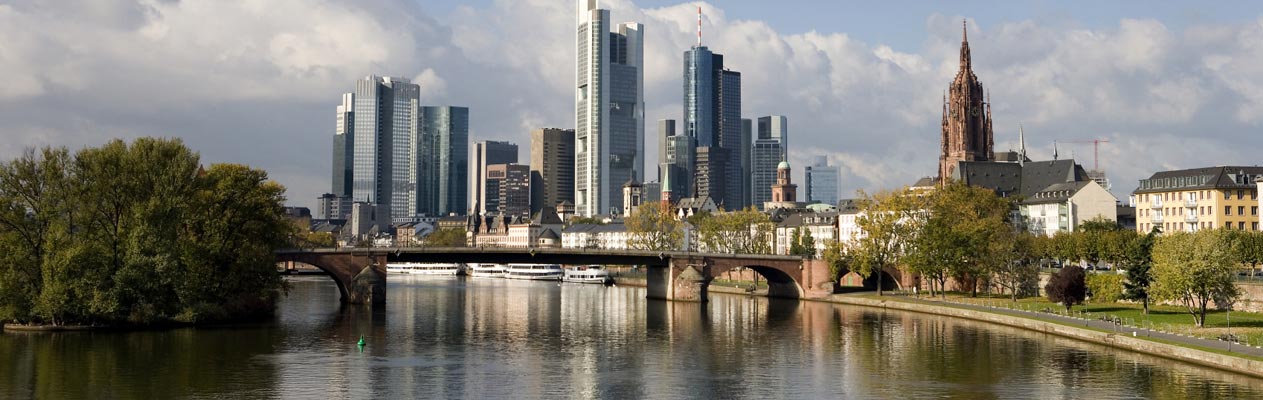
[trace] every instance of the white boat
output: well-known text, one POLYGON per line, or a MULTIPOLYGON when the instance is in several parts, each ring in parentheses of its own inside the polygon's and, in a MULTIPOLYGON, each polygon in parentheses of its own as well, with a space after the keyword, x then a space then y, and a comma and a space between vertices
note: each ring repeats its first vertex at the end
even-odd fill
POLYGON ((457 275, 463 270, 463 264, 457 263, 387 263, 387 273, 411 274, 416 275, 457 275))
POLYGON ((562 279, 564 272, 560 265, 556 264, 509 264, 504 277, 510 279, 541 280, 549 280, 558 281, 562 279))
POLYGON ((599 265, 584 265, 569 268, 564 271, 563 281, 567 282, 582 283, 604 284, 612 280, 608 270, 599 265))
POLYGON ((508 268, 507 264, 470 264, 468 272, 468 275, 472 277, 488 277, 503 278, 508 268))

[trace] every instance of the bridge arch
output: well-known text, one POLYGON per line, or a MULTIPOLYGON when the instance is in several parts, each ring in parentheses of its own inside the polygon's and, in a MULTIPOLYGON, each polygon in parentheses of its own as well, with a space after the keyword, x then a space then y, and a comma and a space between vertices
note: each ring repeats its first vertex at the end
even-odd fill
POLYGON ((879 274, 873 274, 866 278, 860 277, 848 269, 843 269, 840 274, 836 283, 843 288, 851 288, 851 290, 862 287, 862 290, 877 290, 877 285, 880 281, 882 290, 900 290, 905 288, 905 273, 897 268, 892 268, 888 267, 882 269, 879 274))
POLYGON ((338 288, 343 303, 360 304, 384 304, 386 285, 386 254, 363 253, 359 254, 350 252, 338 253, 295 252, 278 254, 277 263, 299 263, 313 266, 327 273, 334 281, 338 288))
POLYGON ((710 268, 710 276, 715 277, 721 276, 729 271, 752 270, 767 281, 768 287, 767 297, 792 298, 796 299, 804 297, 804 290, 802 282, 802 261, 785 261, 725 259, 713 259, 710 268))

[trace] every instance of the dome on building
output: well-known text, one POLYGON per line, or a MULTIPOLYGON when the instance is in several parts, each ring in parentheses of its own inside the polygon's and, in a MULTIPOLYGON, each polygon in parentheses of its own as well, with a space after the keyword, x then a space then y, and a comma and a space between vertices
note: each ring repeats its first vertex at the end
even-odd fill
POLYGON ((790 168, 790 164, 786 161, 781 161, 778 165, 777 169, 788 169, 790 168))

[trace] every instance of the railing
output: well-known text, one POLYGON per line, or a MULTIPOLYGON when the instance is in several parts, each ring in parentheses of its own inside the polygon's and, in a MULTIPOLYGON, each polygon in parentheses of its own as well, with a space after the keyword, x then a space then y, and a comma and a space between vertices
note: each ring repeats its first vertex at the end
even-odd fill
POLYGON ((1199 205, 1196 199, 1186 199, 1184 202, 1184 206, 1187 208, 1195 208, 1199 205))
POLYGON ((1156 199, 1151 202, 1151 208, 1157 209, 1158 208, 1162 208, 1163 204, 1162 200, 1156 199))
POLYGON ((1185 216, 1185 221, 1188 222, 1197 222, 1199 217, 1195 214, 1189 214, 1185 216))
POLYGON ((1159 223, 1163 222, 1163 215, 1159 214, 1156 214, 1151 217, 1151 221, 1155 223, 1159 223))

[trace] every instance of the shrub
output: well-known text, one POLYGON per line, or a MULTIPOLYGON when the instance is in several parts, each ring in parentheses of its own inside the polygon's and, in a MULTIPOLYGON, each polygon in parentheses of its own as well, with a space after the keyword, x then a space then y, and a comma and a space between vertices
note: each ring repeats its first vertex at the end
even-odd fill
POLYGON ((1122 275, 1111 273, 1094 273, 1086 275, 1086 282, 1087 288, 1093 302, 1103 303, 1116 302, 1121 298, 1124 290, 1123 279, 1122 275))
POLYGON ((1083 268, 1073 265, 1064 268, 1054 273, 1045 287, 1045 291, 1050 301, 1064 305, 1068 311, 1073 305, 1082 304, 1086 296, 1085 274, 1083 268))

